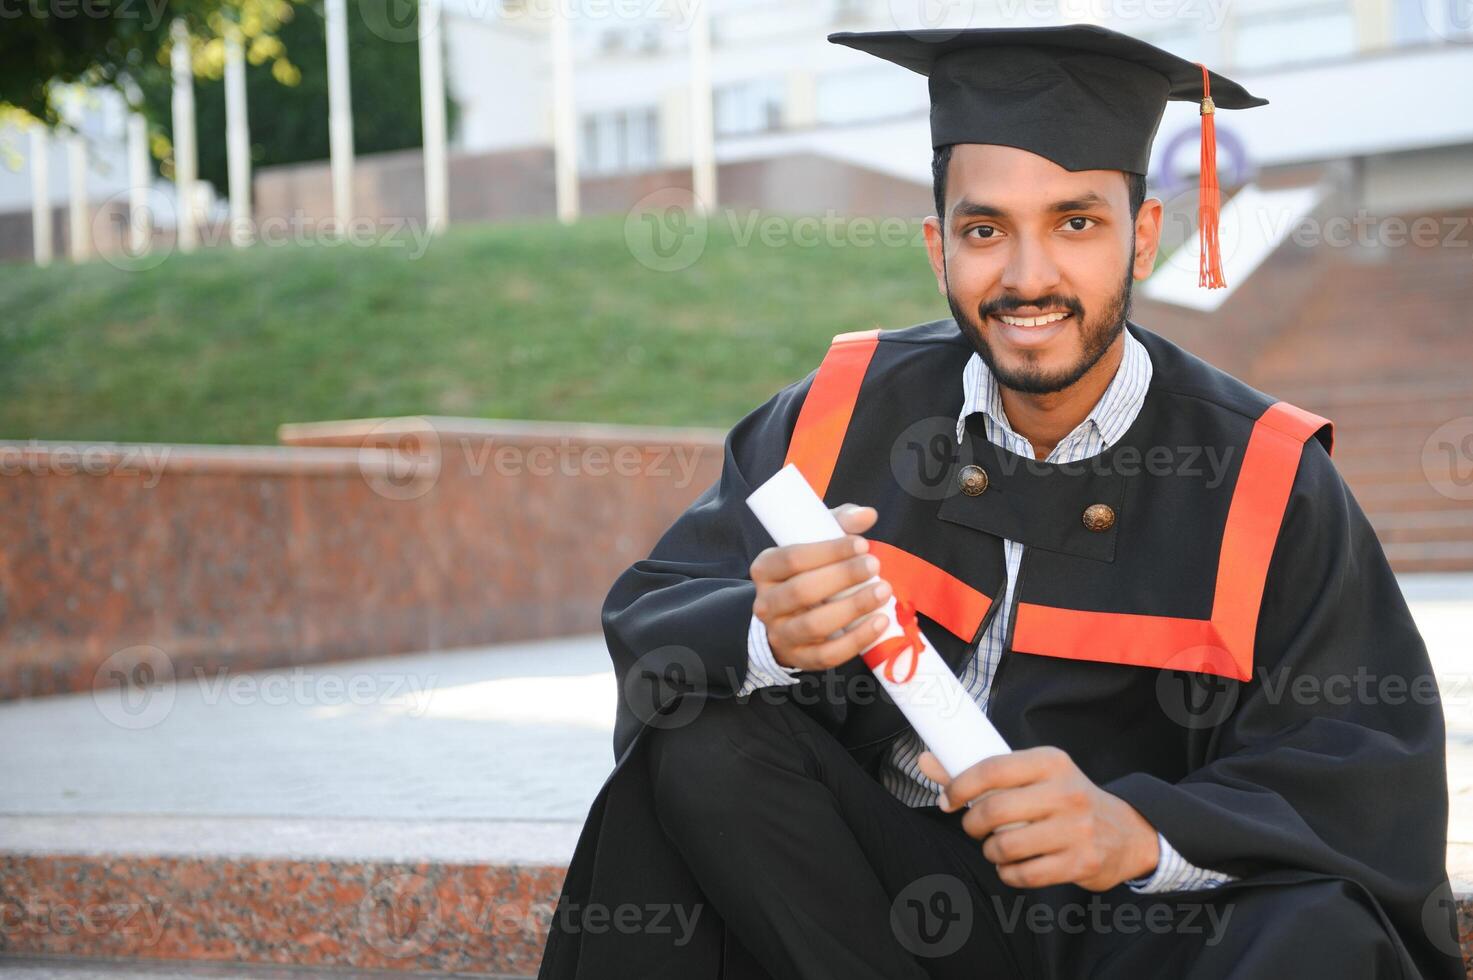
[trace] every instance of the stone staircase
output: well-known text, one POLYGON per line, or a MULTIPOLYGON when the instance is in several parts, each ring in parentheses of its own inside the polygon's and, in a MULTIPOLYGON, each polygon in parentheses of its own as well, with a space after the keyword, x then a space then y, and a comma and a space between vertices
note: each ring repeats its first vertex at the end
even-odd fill
POLYGON ((1412 380, 1389 379, 1335 387, 1321 385, 1275 386, 1269 389, 1299 405, 1336 421, 1335 461, 1376 530, 1394 567, 1401 571, 1464 571, 1473 568, 1473 455, 1467 451, 1473 437, 1473 379, 1430 374, 1427 378, 1412 380))
POLYGON ((1395 216, 1409 225, 1419 217, 1432 217, 1443 230, 1464 227, 1461 236, 1432 245, 1367 248, 1302 248, 1290 240, 1215 314, 1207 315, 1147 301, 1140 303, 1134 317, 1262 390, 1332 419, 1336 424, 1336 462, 1378 532, 1397 571, 1473 571, 1473 371, 1473 214, 1470 210, 1427 214, 1395 216))

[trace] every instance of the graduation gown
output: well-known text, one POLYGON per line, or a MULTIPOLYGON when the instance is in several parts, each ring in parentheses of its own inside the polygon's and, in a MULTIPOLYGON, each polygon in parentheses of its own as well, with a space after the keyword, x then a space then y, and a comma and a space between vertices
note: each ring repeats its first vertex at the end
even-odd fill
MULTIPOLYGON (((601 618, 621 692, 613 743, 616 764, 589 811, 549 933, 540 978, 720 977, 735 952, 719 921, 709 916, 678 951, 578 925, 577 910, 595 904, 700 902, 698 887, 665 841, 650 810, 648 776, 638 757, 643 733, 704 698, 731 698, 744 680, 754 590, 748 566, 772 542, 743 502, 786 461, 796 463, 830 506, 849 501, 877 507, 878 522, 867 536, 898 596, 912 599, 921 628, 957 674, 1003 603, 1005 538, 1025 546, 1002 658, 992 683, 987 714, 1013 748, 1058 745, 1097 784, 1135 806, 1189 862, 1256 882, 1339 880, 1375 908, 1405 977, 1462 977, 1445 866, 1447 800, 1443 719, 1427 653, 1375 533, 1332 461, 1332 423, 1258 391, 1133 322, 1126 325, 1151 356, 1153 373, 1141 412, 1124 436, 1098 456, 1075 464, 1044 464, 993 445, 974 413, 959 447, 955 434, 970 343, 949 318, 900 329, 839 335, 820 366, 741 419, 726 436, 722 474, 608 593, 601 618)), ((815 694, 800 701, 871 775, 906 721, 857 657, 824 675, 802 675, 815 694)))

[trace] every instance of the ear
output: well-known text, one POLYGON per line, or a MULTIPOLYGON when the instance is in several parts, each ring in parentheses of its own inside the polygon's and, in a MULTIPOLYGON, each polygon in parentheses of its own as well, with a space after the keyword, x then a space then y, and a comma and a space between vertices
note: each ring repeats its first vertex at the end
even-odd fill
POLYGON ((1135 280, 1144 280, 1152 273, 1159 247, 1163 216, 1163 204, 1158 198, 1147 198, 1142 204, 1135 221, 1135 253, 1133 257, 1132 275, 1135 280))
POLYGON ((946 296, 945 253, 944 255, 945 241, 944 231, 940 219, 935 216, 927 216, 923 222, 923 230, 928 257, 937 285, 938 291, 942 296, 946 296))

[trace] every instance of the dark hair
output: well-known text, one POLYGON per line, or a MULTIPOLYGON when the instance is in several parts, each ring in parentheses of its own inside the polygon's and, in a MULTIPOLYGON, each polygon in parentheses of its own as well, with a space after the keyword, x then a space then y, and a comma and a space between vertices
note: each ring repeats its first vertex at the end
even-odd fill
MULTIPOLYGON (((945 185, 953 144, 946 144, 934 149, 932 166, 933 176, 933 190, 937 217, 943 216, 945 205, 945 185)), ((1146 197, 1146 177, 1130 172, 1125 172, 1127 178, 1131 219, 1135 219, 1146 197)))

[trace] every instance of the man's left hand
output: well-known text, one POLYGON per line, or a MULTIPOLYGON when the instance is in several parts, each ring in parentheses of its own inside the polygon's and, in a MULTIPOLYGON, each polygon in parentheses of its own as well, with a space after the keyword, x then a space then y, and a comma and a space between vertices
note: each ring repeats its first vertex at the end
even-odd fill
POLYGON ((1156 830, 1133 806, 1096 786, 1062 749, 1044 746, 984 759, 952 779, 928 750, 918 758, 922 772, 944 788, 938 803, 947 813, 972 803, 961 822, 968 835, 983 841, 982 854, 996 865, 1001 881, 1015 888, 1035 888, 1070 882, 1092 891, 1105 891, 1125 881, 1147 876, 1156 868, 1159 852, 1156 830))

